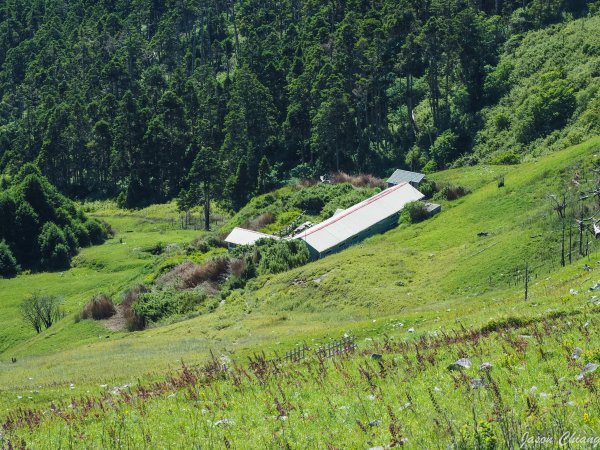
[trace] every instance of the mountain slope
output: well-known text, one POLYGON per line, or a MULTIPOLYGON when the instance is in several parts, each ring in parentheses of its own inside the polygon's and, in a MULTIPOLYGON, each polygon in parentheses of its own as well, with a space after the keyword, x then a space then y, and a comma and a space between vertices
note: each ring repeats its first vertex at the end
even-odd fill
MULTIPOLYGON (((417 225, 403 226, 335 255, 282 274, 258 278, 250 282, 243 291, 235 291, 212 313, 170 325, 134 333, 113 333, 100 331, 99 324, 73 323, 72 318, 81 306, 81 295, 74 296, 67 304, 70 315, 53 328, 18 344, 9 340, 0 362, 1 399, 6 406, 18 404, 14 391, 37 388, 40 392, 32 402, 43 402, 52 397, 65 395, 64 387, 75 382, 74 393, 97 390, 99 384, 132 381, 143 373, 155 377, 181 360, 203 361, 209 349, 241 359, 259 349, 284 351, 296 342, 338 337, 349 331, 360 336, 384 332, 391 322, 402 322, 417 333, 455 326, 457 320, 474 327, 505 316, 542 317, 550 311, 578 308, 580 304, 566 301, 570 288, 584 292, 595 275, 581 270, 584 262, 593 266, 596 242, 590 242, 591 257, 559 271, 560 224, 548 198, 548 193, 560 193, 570 182, 572 174, 589 166, 600 146, 600 140, 596 140, 514 167, 474 167, 443 172, 433 175, 438 181, 469 186, 474 192, 458 200, 444 203, 444 210, 439 216, 417 225), (522 269, 527 261, 532 273, 528 302, 523 301, 523 286, 511 274, 517 268, 522 269), (498 175, 504 175, 505 187, 498 188, 498 175), (491 232, 489 237, 477 237, 480 231, 491 232), (11 355, 17 358, 17 364, 10 364, 11 355)), ((0 284, 16 294, 45 280, 22 276, 12 280, 0 280, 0 284)), ((117 243, 122 236, 126 243, 128 234, 117 234, 115 238, 102 246, 107 256, 124 246, 117 243)), ((120 282, 115 277, 114 294, 124 289, 125 279, 135 280, 135 268, 120 282)), ((134 223, 129 218, 122 224, 107 216, 121 233, 131 229, 134 223)), ((174 242, 193 233, 169 232, 162 237, 174 242)), ((90 275, 103 269, 93 267, 94 254, 83 252, 88 257, 90 275)), ((149 241, 150 234, 141 234, 136 239, 149 241)), ((128 250, 120 256, 126 264, 128 250)), ((134 262, 144 267, 150 260, 134 262)), ((575 237, 572 248, 578 249, 575 237)))
POLYGON ((496 68, 487 79, 488 94, 500 100, 498 104, 484 111, 485 125, 476 138, 475 155, 483 159, 509 162, 517 160, 524 154, 535 154, 569 147, 597 134, 600 130, 600 17, 590 17, 527 34, 520 42, 511 43, 496 68))

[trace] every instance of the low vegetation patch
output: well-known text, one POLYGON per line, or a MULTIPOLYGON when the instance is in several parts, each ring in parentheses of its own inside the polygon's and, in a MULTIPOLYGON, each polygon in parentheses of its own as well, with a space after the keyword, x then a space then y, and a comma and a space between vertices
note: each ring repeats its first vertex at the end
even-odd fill
POLYGON ((105 294, 98 294, 91 299, 84 307, 81 314, 81 318, 85 320, 89 319, 98 320, 108 319, 116 313, 116 310, 111 297, 105 294))
POLYGON ((56 448, 66 446, 79 436, 84 425, 86 445, 103 447, 126 446, 132 448, 142 447, 151 441, 154 446, 194 446, 244 448, 294 447, 393 448, 529 448, 527 436, 540 436, 555 440, 568 430, 576 430, 579 436, 593 438, 600 424, 600 403, 597 396, 600 370, 596 361, 600 340, 597 309, 565 317, 510 320, 488 332, 476 329, 440 330, 410 338, 402 334, 395 322, 389 323, 389 334, 380 339, 360 341, 355 352, 328 357, 312 348, 301 354, 296 362, 269 358, 263 354, 253 357, 249 365, 234 363, 225 355, 212 354, 207 363, 194 367, 184 365, 161 381, 107 388, 103 394, 53 403, 49 409, 21 409, 11 412, 2 424, 3 434, 0 442, 9 448, 19 441, 36 448, 56 448))
POLYGON ((138 331, 144 329, 146 322, 145 318, 137 313, 134 308, 136 302, 141 295, 149 292, 149 288, 142 284, 140 284, 128 290, 124 296, 121 305, 127 328, 130 331, 138 331))
POLYGON ((417 223, 422 221, 426 219, 428 215, 427 210, 424 203, 420 201, 416 201, 414 202, 410 202, 405 205, 400 215, 400 223, 417 223))
POLYGON ((463 186, 450 185, 442 186, 434 197, 434 198, 447 200, 450 201, 456 200, 470 193, 469 189, 463 186))

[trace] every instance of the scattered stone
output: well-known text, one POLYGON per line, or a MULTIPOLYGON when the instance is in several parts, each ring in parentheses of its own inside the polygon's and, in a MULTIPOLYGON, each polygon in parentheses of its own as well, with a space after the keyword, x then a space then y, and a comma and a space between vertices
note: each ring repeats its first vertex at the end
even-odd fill
POLYGON ((100 385, 101 388, 106 389, 108 386, 108 384, 104 384, 100 385))
POLYGON ((371 355, 371 358, 375 360, 380 360, 382 359, 382 355, 377 353, 375 353, 371 355))
POLYGON ((410 333, 414 333, 415 331, 415 329, 413 328, 409 328, 408 331, 410 333))
POLYGON ((222 419, 215 422, 214 423, 215 426, 226 425, 232 425, 234 424, 234 420, 224 418, 226 419, 222 419))
POLYGON ((583 270, 587 272, 590 272, 591 271, 591 267, 587 264, 586 263, 583 267, 583 270))
POLYGON ((577 380, 582 380, 585 376, 586 374, 594 372, 598 367, 598 364, 593 363, 589 363, 584 366, 584 367, 579 375, 576 376, 577 380))
POLYGON ((575 347, 571 355, 571 358, 574 359, 578 359, 579 357, 583 352, 583 350, 579 347, 575 347))
POLYGON ((478 232, 477 235, 479 237, 486 237, 490 236, 491 233, 487 231, 480 231, 482 232, 478 232))
POLYGON ((377 447, 372 447, 367 450, 385 450, 385 447, 381 446, 375 446, 377 447))
POLYGON ((471 362, 469 359, 465 358, 461 358, 447 367, 448 369, 453 371, 460 370, 469 369, 471 366, 471 362))
POLYGON ((476 389, 484 387, 484 383, 482 379, 476 378, 472 379, 471 378, 470 384, 472 389, 476 389))
POLYGON ((442 392, 442 391, 439 387, 435 386, 433 390, 435 391, 433 392, 442 392))
POLYGON ((592 291, 596 290, 600 288, 600 280, 593 285, 595 286, 593 286, 588 290, 592 291))
POLYGON ((371 394, 371 396, 370 394, 367 398, 370 400, 375 400, 376 398, 376 396, 371 394))
POLYGON ((542 398, 546 398, 550 395, 549 394, 545 392, 542 392, 538 395, 542 398))
POLYGON ((381 421, 377 419, 375 420, 374 420, 370 422, 369 421, 369 426, 372 427, 379 426, 381 423, 381 421))
POLYGON ((482 371, 490 371, 492 368, 492 364, 488 362, 485 362, 481 364, 479 370, 482 371))
POLYGON ((533 386, 529 389, 529 393, 531 394, 535 394, 536 393, 538 388, 536 387, 538 386, 533 386))
POLYGON ((569 291, 570 294, 573 295, 578 295, 578 291, 574 289, 571 288, 569 291))

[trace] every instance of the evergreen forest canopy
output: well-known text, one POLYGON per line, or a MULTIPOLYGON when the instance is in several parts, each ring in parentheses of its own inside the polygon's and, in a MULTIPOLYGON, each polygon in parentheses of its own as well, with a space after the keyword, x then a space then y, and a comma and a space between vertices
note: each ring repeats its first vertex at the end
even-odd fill
MULTIPOLYGON (((565 127, 572 116, 586 117, 580 137, 599 127, 598 92, 599 63, 586 69, 586 80, 568 78, 564 72, 572 66, 546 68, 540 63, 530 72, 513 61, 516 54, 532 59, 520 46, 525 42, 539 42, 541 55, 548 52, 543 43, 568 21, 596 14, 600 2, 581 0, 410 0, 351 1, 283 0, 274 3, 251 0, 98 0, 94 1, 4 0, 0 6, 0 172, 10 181, 24 164, 32 161, 61 192, 76 199, 117 197, 122 205, 133 207, 179 197, 182 207, 218 198, 237 210, 254 194, 264 192, 288 177, 312 176, 335 170, 387 174, 392 166, 429 171, 456 163, 472 163, 494 151, 498 162, 514 162, 536 142, 565 127), (544 29, 549 35, 536 40, 534 31, 544 29)), ((588 60, 600 61, 600 42, 582 50, 588 60)), ((579 31, 579 40, 591 37, 591 29, 579 31)), ((32 255, 17 256, 26 265, 32 255)), ((551 54, 562 44, 556 40, 551 54)))

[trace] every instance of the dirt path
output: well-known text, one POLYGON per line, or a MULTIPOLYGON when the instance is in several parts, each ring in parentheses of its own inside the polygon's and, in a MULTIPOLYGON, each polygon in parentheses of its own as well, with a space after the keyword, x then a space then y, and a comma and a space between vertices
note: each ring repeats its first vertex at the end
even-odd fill
POLYGON ((108 319, 104 320, 104 326, 111 331, 117 332, 120 331, 124 331, 126 328, 126 322, 125 318, 123 314, 123 309, 121 305, 115 305, 116 312, 113 316, 108 319))

